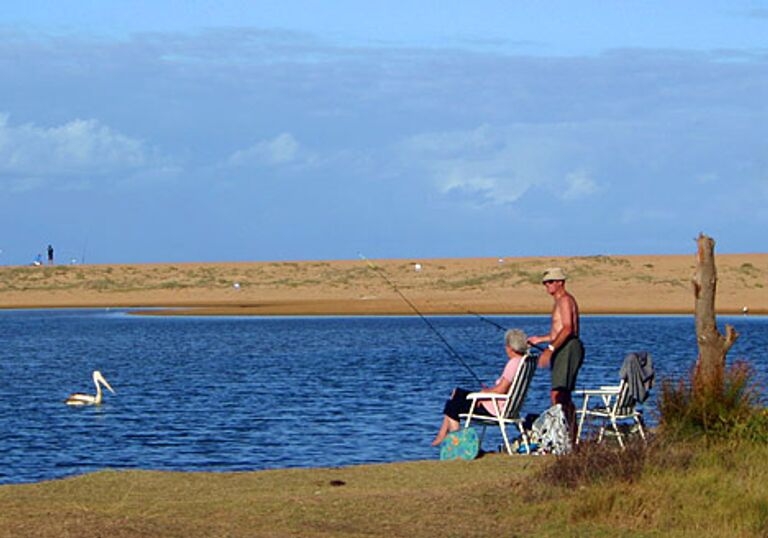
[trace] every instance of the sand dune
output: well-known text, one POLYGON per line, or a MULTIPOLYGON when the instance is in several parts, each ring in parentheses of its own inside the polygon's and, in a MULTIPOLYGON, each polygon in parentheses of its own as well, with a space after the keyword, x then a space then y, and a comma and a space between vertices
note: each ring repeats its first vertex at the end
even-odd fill
MULTIPOLYGON (((40 267, 0 267, 0 308, 93 307, 161 307, 188 309, 183 313, 280 315, 313 314, 413 314, 394 286, 424 314, 461 314, 469 311, 486 314, 547 313, 552 303, 538 280, 543 268, 561 265, 569 274, 568 289, 576 296, 584 313, 691 313, 694 305, 690 282, 695 266, 694 255, 595 256, 550 258, 478 258, 374 260, 374 268, 360 260, 273 262, 95 265, 40 267)), ((768 314, 768 254, 730 254, 717 256, 718 282, 717 308, 719 313, 741 313, 745 305, 752 314, 768 314)))

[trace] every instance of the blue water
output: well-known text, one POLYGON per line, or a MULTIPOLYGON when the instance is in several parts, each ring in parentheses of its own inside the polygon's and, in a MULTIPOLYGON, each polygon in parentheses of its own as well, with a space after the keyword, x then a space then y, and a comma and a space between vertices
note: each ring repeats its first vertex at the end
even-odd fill
MULTIPOLYGON (((440 420, 443 401, 454 386, 476 387, 476 382, 418 317, 259 318, 255 317, 198 318, 133 316, 121 311, 69 310, 65 311, 0 311, 0 484, 57 478, 102 468, 225 471, 349 464, 435 458, 437 451, 429 446, 440 420), (71 408, 62 402, 70 392, 94 392, 90 371, 100 369, 118 394, 107 393, 101 407, 71 408)), ((579 379, 582 387, 614 383, 626 351, 650 350, 660 376, 678 375, 688 370, 697 354, 692 317, 586 317, 582 318, 582 334, 588 354, 579 379)), ((492 383, 504 365, 501 331, 476 317, 430 317, 433 324, 483 380, 492 383)), ((733 324, 742 336, 728 357, 753 359, 762 382, 766 377, 765 352, 768 342, 768 317, 735 317, 718 319, 733 324)), ((525 412, 541 412, 548 404, 548 371, 539 371, 525 406, 525 412)), ((548 317, 493 317, 495 322, 539 335, 548 332, 548 317)), ((485 446, 494 450, 500 440, 490 433, 485 446)))

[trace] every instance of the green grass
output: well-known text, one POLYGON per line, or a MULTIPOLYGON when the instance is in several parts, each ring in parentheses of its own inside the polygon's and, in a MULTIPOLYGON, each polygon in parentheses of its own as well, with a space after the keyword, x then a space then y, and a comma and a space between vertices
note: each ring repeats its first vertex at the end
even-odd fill
POLYGON ((367 267, 354 267, 356 268, 342 269, 329 269, 322 272, 321 274, 323 281, 335 286, 349 286, 358 283, 362 283, 370 279, 373 274, 371 269, 367 267))
POLYGON ((760 276, 761 271, 757 268, 751 263, 745 262, 739 267, 738 271, 747 275, 754 277, 760 276))
POLYGON ((644 284, 678 287, 686 288, 690 285, 680 279, 666 278, 658 278, 650 274, 642 274, 634 273, 626 276, 620 277, 620 280, 626 282, 634 281, 641 282, 644 284))
POLYGON ((541 276, 540 270, 533 269, 529 271, 516 264, 510 264, 503 268, 494 268, 485 273, 477 274, 471 274, 471 276, 450 279, 443 277, 436 280, 434 286, 438 289, 446 289, 481 288, 489 284, 507 284, 513 287, 523 284, 539 284, 541 276))
POLYGON ((321 281, 312 279, 302 279, 302 280, 287 278, 278 279, 264 282, 265 285, 277 287, 284 287, 293 288, 309 286, 322 283, 321 281))
POLYGON ((0 537, 36 536, 41 538, 80 535, 120 537, 285 536, 331 537, 394 536, 517 536, 756 537, 768 534, 768 448, 765 444, 715 445, 688 443, 669 445, 643 465, 630 481, 604 477, 575 486, 554 484, 541 478, 545 469, 557 463, 557 458, 489 455, 472 462, 427 461, 324 469, 295 469, 241 473, 181 473, 134 471, 104 471, 64 480, 0 487, 0 537))
POLYGON ((603 255, 595 255, 591 256, 580 256, 571 258, 572 261, 581 263, 582 262, 587 262, 606 265, 613 266, 630 266, 631 262, 624 258, 619 258, 603 255))
POLYGON ((184 283, 175 280, 162 282, 156 285, 156 289, 181 289, 185 288, 194 287, 194 284, 188 284, 184 283))
POLYGON ((104 291, 113 289, 117 287, 117 284, 114 280, 106 278, 99 279, 94 279, 90 280, 83 286, 87 289, 91 289, 100 291, 104 291))

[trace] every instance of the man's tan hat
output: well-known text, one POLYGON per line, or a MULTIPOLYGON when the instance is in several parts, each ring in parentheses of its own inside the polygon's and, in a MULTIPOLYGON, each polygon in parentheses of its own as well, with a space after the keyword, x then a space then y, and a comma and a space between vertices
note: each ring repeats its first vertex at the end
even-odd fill
POLYGON ((556 267, 546 269, 542 277, 542 282, 549 281, 559 281, 557 280, 566 281, 566 276, 564 272, 560 267, 556 267))

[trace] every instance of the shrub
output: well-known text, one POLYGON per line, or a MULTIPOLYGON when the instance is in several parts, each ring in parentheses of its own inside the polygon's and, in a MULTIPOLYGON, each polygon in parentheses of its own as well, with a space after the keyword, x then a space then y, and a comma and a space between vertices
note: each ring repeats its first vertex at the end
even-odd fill
POLYGON ((756 386, 754 370, 747 361, 738 361, 710 379, 696 378, 695 372, 688 377, 695 382, 689 382, 683 379, 677 381, 663 380, 659 400, 660 428, 664 434, 672 436, 703 436, 709 439, 738 437, 747 440, 768 440, 768 417, 759 405, 759 393, 756 386))
POLYGON ((550 464, 543 467, 539 473, 537 478, 549 484, 571 488, 602 481, 611 482, 619 481, 629 483, 639 478, 648 460, 652 447, 641 440, 634 440, 627 443, 624 450, 614 445, 606 443, 599 444, 594 441, 581 442, 570 454, 554 457, 550 464))

